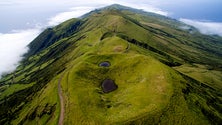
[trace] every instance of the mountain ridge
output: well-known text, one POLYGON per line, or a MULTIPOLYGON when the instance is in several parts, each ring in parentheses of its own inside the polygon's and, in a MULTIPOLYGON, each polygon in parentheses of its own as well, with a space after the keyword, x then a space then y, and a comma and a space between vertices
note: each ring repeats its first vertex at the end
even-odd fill
POLYGON ((61 101, 58 97, 58 84, 60 84, 65 104, 64 110, 65 110, 63 124, 174 124, 218 124, 222 122, 222 85, 221 81, 222 55, 222 37, 202 35, 197 30, 192 27, 187 30, 180 29, 184 24, 172 19, 151 13, 118 5, 111 5, 111 6, 90 12, 79 19, 71 19, 55 27, 47 29, 36 38, 33 42, 29 44, 30 50, 26 55, 20 66, 14 72, 3 77, 0 82, 0 106, 2 110, 0 120, 0 124, 57 124, 60 117, 61 101), (108 93, 104 93, 101 83, 107 79, 112 79, 119 88, 108 93), (110 67, 100 67, 101 62, 110 62, 110 67))

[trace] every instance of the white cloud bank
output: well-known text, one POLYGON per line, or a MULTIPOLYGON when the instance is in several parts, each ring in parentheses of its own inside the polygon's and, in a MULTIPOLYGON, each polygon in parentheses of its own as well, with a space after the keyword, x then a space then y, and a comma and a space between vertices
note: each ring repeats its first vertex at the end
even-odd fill
POLYGON ((92 7, 74 7, 70 9, 70 11, 60 13, 55 16, 50 18, 48 23, 48 26, 54 26, 60 24, 60 23, 65 21, 71 18, 78 17, 79 17, 88 12, 89 12, 95 8, 92 7))
POLYGON ((180 21, 181 21, 189 25, 196 27, 200 32, 204 34, 213 35, 218 34, 216 35, 222 36, 222 22, 215 22, 205 21, 201 21, 186 19, 181 18, 180 21))
POLYGON ((156 7, 148 2, 149 3, 132 3, 128 2, 130 3, 124 2, 120 2, 116 1, 116 3, 130 7, 144 10, 145 11, 154 13, 159 14, 164 16, 168 16, 170 14, 166 11, 164 11, 161 9, 156 7))
POLYGON ((40 29, 29 29, 27 30, 15 31, 11 33, 3 34, 0 33, 0 60, 1 58, 0 65, 0 75, 5 72, 9 72, 15 70, 15 69, 18 64, 18 62, 23 58, 21 57, 26 51, 27 53, 28 48, 26 47, 30 41, 32 41, 34 37, 35 37, 40 33, 40 29))
POLYGON ((0 60, 1 58, 0 65, 0 78, 3 73, 8 73, 14 71, 19 64, 19 60, 20 62, 22 58, 22 55, 26 53, 28 50, 27 45, 36 37, 41 33, 42 29, 46 29, 45 28, 50 26, 54 26, 66 20, 71 18, 78 17, 92 10, 94 8, 90 7, 74 7, 76 8, 71 8, 70 11, 60 13, 49 19, 47 23, 46 21, 46 25, 36 24, 36 27, 32 29, 20 30, 15 30, 9 33, 0 33, 0 60))

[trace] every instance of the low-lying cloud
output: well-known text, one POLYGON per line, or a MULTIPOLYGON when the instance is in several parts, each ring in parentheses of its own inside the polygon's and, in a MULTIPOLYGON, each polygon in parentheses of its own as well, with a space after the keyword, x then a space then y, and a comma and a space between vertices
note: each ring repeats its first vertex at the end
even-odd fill
POLYGON ((114 2, 119 4, 134 8, 141 9, 145 11, 154 13, 159 14, 164 16, 168 16, 169 14, 170 13, 159 8, 154 5, 153 5, 151 1, 146 1, 138 3, 137 1, 129 1, 131 2, 126 1, 124 2, 123 0, 121 1, 114 0, 114 2))
POLYGON ((37 36, 40 32, 40 29, 26 29, 28 30, 14 31, 10 33, 5 34, 1 34, 0 32, 0 59, 1 57, 0 66, 0 75, 5 72, 6 73, 15 70, 16 66, 17 66, 19 61, 22 59, 22 55, 29 50, 28 49, 26 46, 30 43, 29 42, 33 40, 33 38, 37 36))
POLYGON ((189 25, 196 27, 201 33, 211 35, 217 35, 222 36, 222 22, 215 22, 205 21, 201 21, 186 19, 181 18, 180 21, 181 21, 189 25))
POLYGON ((79 17, 88 12, 89 12, 95 8, 92 7, 73 7, 72 9, 71 7, 69 11, 60 13, 53 17, 49 18, 48 26, 54 26, 60 24, 60 23, 65 21, 71 18, 78 17, 79 17))
POLYGON ((27 45, 35 38, 41 33, 41 31, 47 27, 52 26, 58 25, 60 23, 68 19, 81 16, 83 14, 88 12, 94 8, 88 7, 74 7, 76 8, 71 8, 70 11, 60 13, 51 18, 50 17, 47 23, 46 21, 46 25, 38 24, 35 28, 31 29, 21 30, 13 30, 12 32, 8 33, 0 33, 0 60, 1 58, 0 65, 0 79, 2 75, 2 74, 7 73, 14 71, 19 64, 19 61, 21 61, 22 57, 28 50, 28 49, 27 45))

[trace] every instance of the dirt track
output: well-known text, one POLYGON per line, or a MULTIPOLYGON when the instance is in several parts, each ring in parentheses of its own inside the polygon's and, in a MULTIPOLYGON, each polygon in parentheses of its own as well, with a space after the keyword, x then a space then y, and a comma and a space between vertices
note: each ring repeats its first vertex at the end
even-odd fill
POLYGON ((64 100, 61 86, 61 81, 64 75, 62 75, 59 80, 58 83, 58 91, 60 102, 60 112, 58 125, 63 125, 64 115, 65 111, 64 106, 64 100))

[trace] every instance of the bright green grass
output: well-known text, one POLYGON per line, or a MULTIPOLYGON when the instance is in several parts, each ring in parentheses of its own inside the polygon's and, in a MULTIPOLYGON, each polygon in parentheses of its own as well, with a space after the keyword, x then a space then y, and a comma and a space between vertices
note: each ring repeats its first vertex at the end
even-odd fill
POLYGON ((73 124, 74 121, 79 122, 80 125, 82 120, 89 123, 105 123, 105 124, 109 123, 126 122, 131 119, 139 118, 145 114, 151 116, 165 108, 173 92, 171 84, 166 76, 167 71, 162 64, 154 60, 150 57, 146 57, 141 55, 117 54, 112 54, 108 55, 98 55, 87 57, 85 61, 83 61, 77 65, 72 68, 67 77, 67 82, 69 96, 67 96, 69 102, 67 103, 68 107, 67 119, 66 120, 67 124, 73 124), (107 94, 102 93, 100 85, 102 81, 107 78, 114 79, 119 88, 115 91, 107 94), (98 63, 102 61, 107 61, 111 62, 111 68, 104 68, 98 67, 98 63))
POLYGON ((62 81, 62 85, 66 100, 66 111, 65 124, 117 124, 130 123, 133 121, 137 124, 158 123, 158 120, 162 114, 166 114, 159 120, 161 124, 204 124, 208 124, 206 120, 201 113, 197 115, 192 111, 189 108, 180 90, 185 86, 180 82, 185 80, 175 72, 159 62, 152 57, 135 54, 114 53, 112 54, 104 54, 86 55, 81 58, 81 61, 74 61, 75 65, 70 68, 65 74, 62 81), (106 94, 102 92, 101 85, 102 81, 108 78, 113 79, 118 86, 118 89, 112 92, 106 94), (108 68, 104 68, 98 66, 101 61, 109 61, 112 65, 108 68), (151 120, 156 119, 155 122, 151 120))
POLYGON ((220 71, 212 70, 208 70, 206 66, 202 65, 194 64, 196 65, 190 65, 186 64, 188 65, 184 65, 177 67, 175 67, 175 69, 189 76, 198 80, 211 86, 216 89, 222 89, 222 72, 220 71))
POLYGON ((125 52, 128 45, 129 45, 128 42, 118 37, 110 37, 105 39, 99 43, 99 47, 96 49, 98 49, 97 53, 100 54, 105 54, 116 53, 120 53, 125 52))

